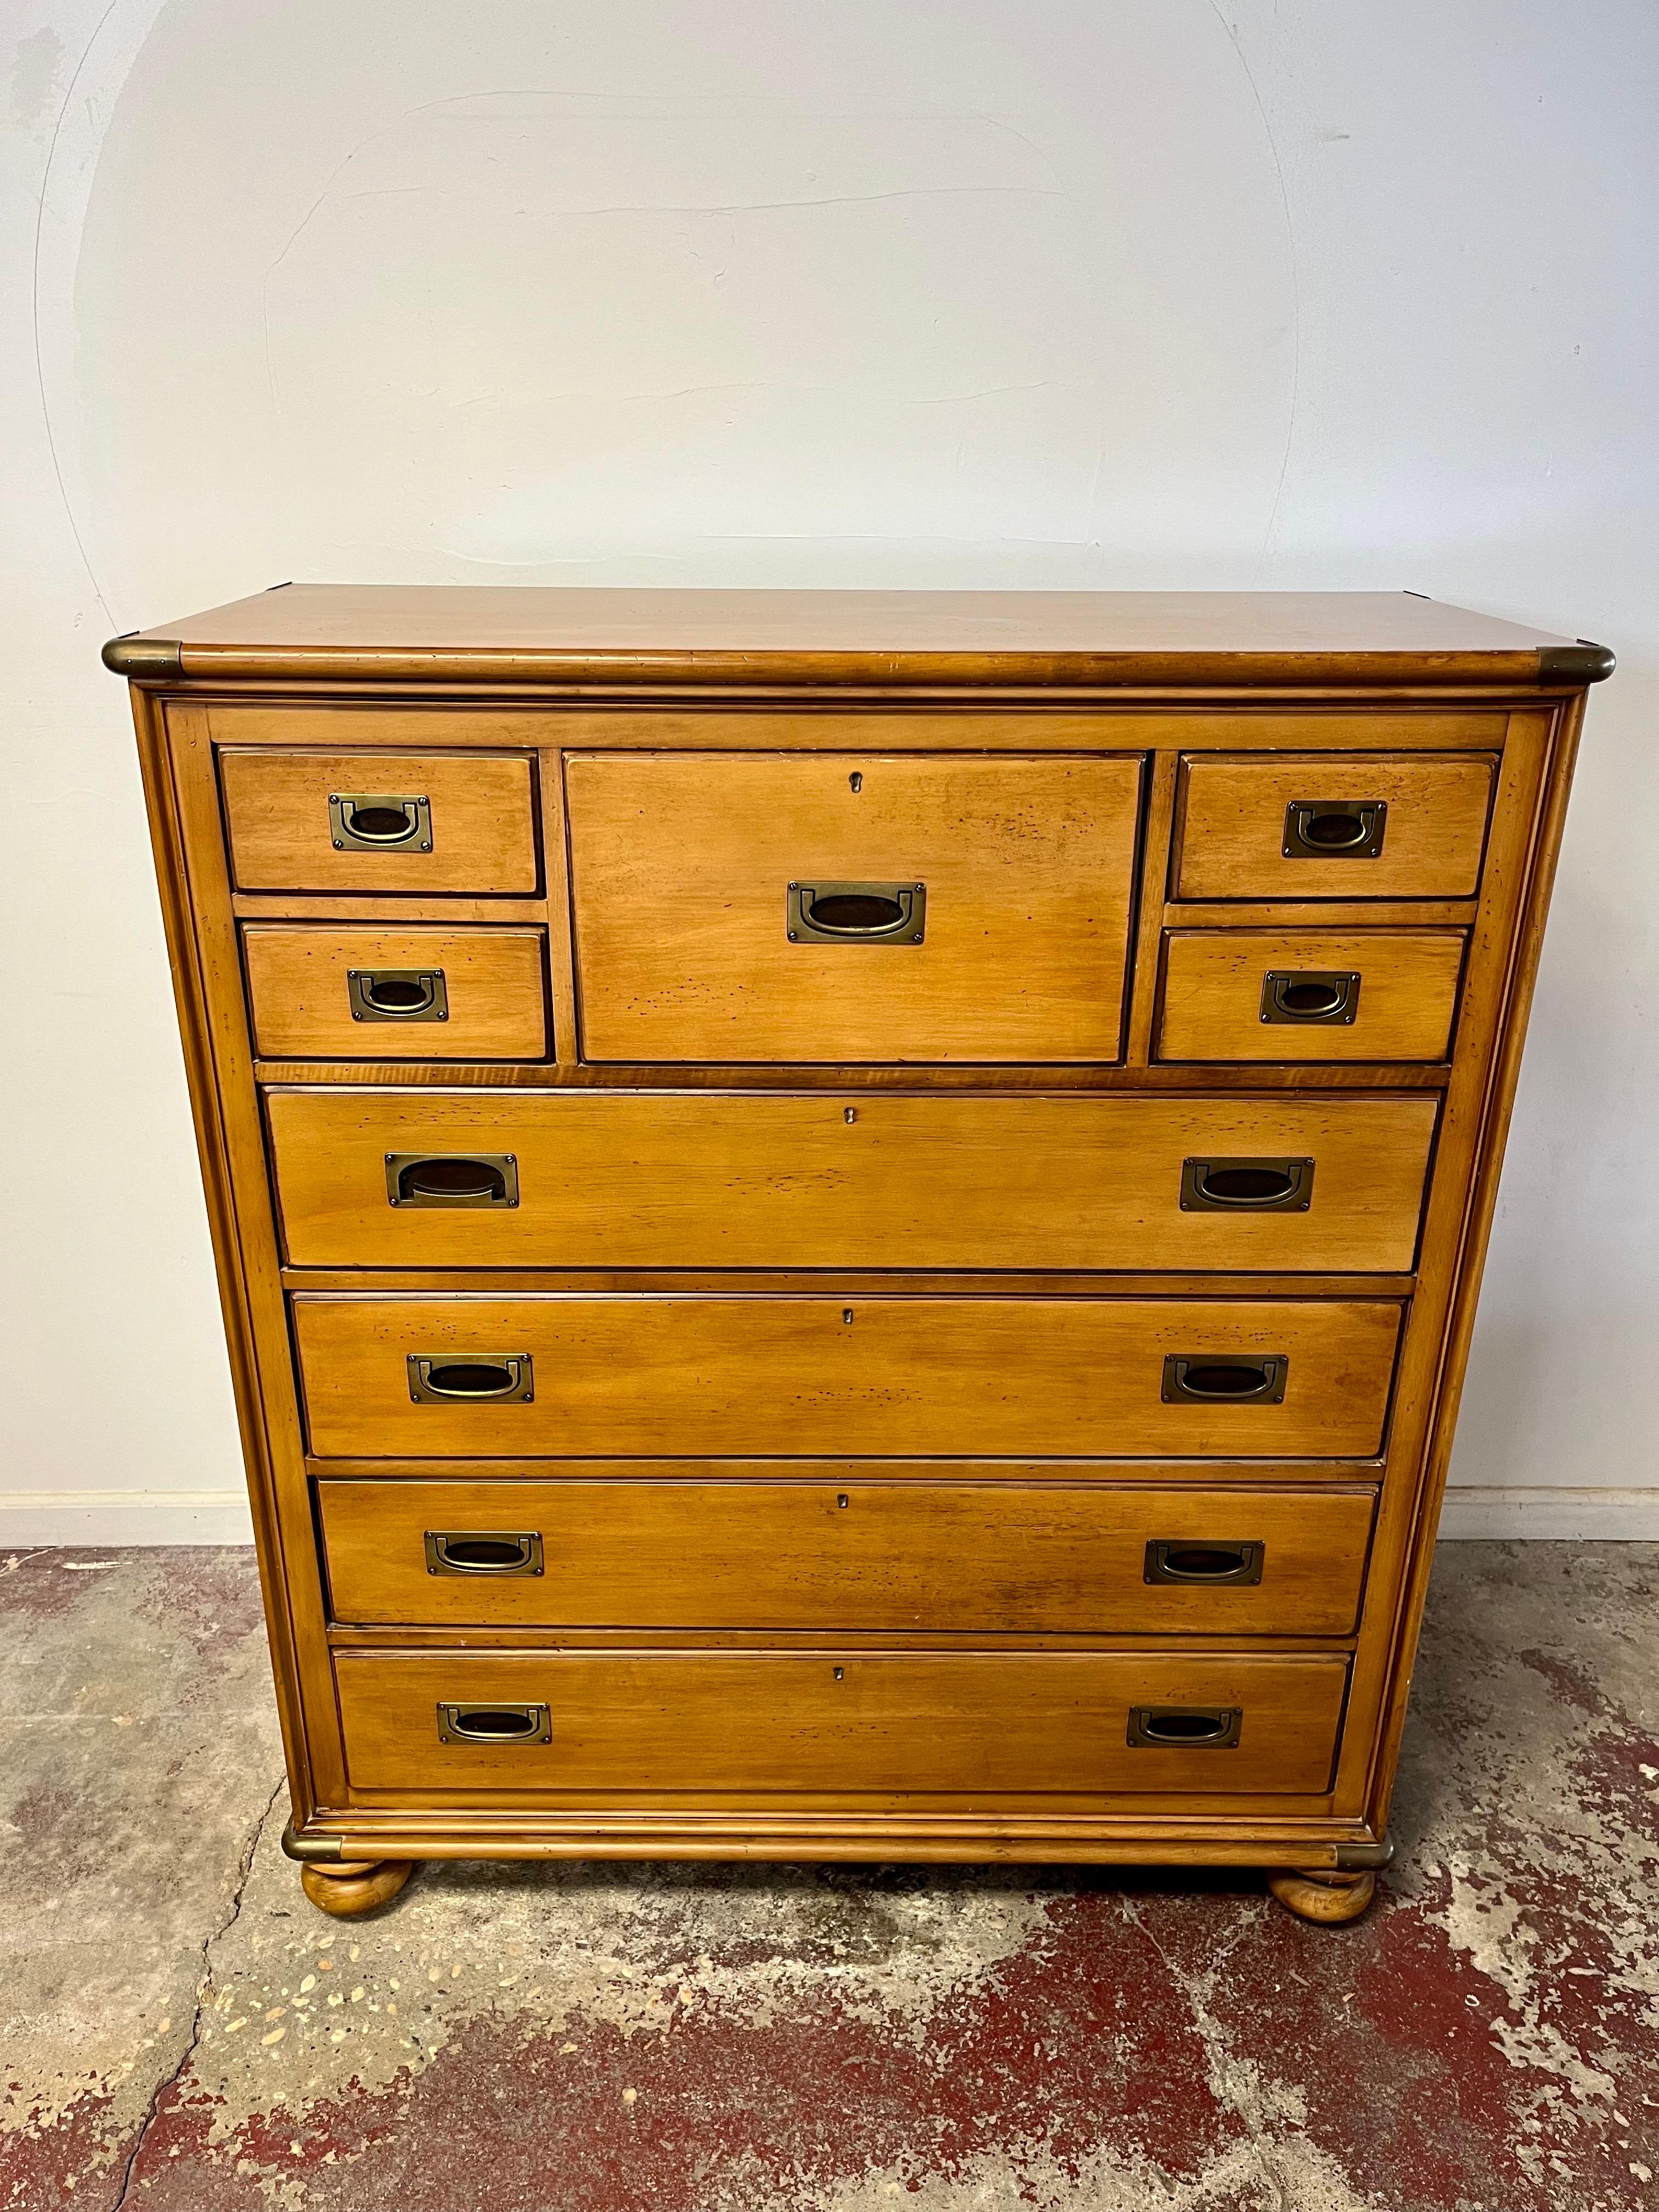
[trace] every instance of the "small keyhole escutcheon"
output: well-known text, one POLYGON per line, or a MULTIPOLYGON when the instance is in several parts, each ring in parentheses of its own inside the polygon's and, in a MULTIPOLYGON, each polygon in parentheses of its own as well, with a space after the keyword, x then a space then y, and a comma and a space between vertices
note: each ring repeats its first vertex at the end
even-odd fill
POLYGON ((857 794, 861 791, 863 781, 862 773, 854 771, 849 775, 849 788, 854 794, 857 794))
POLYGON ((845 1309, 842 1316, 844 1325, 851 1325, 854 1321, 854 1309, 845 1309))
POLYGON ((854 1124, 856 1120, 856 1109, 848 1106, 844 1110, 844 1121, 848 1125, 854 1124))

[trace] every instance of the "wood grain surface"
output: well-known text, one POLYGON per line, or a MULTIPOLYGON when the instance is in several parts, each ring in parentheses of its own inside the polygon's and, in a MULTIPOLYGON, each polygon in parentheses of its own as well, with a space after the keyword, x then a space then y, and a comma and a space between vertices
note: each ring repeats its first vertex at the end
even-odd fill
POLYGON ((1360 1062, 1438 1061, 1448 1054, 1467 939, 1464 933, 1374 930, 1172 933, 1166 938, 1164 978, 1158 1048, 1161 1059, 1180 1061, 1360 1062), (1358 975, 1352 1022, 1297 1024, 1263 1021, 1264 991, 1269 973, 1358 975))
POLYGON ((243 944, 256 1048, 269 1055, 431 1060, 541 1059, 547 1049, 543 933, 538 929, 258 924, 244 927, 243 944), (353 970, 441 970, 445 981, 448 1018, 439 1023, 356 1020, 348 979, 353 970))

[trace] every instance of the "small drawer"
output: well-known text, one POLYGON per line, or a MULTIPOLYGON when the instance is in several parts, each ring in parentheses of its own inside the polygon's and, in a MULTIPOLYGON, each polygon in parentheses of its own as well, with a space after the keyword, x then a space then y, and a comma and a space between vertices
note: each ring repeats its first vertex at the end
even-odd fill
POLYGON ((552 1802, 587 1792, 704 1799, 858 1795, 984 1798, 987 1794, 1322 1793, 1328 1786, 1340 1729, 1348 1661, 1340 1652, 1273 1656, 1024 1652, 871 1653, 867 1652, 580 1651, 504 1653, 339 1651, 334 1667, 353 1798, 414 1790, 441 1801, 476 1792, 552 1802))
POLYGON ((1412 1267, 1437 1108, 1432 1097, 1159 1098, 1115 1097, 670 1094, 377 1088, 272 1089, 266 1104, 286 1251, 295 1266, 415 1267, 1182 1269, 1390 1272, 1412 1267), (384 1172, 387 1154, 425 1158, 457 1190, 404 1205, 384 1172), (465 1163, 513 1155, 517 1205, 471 1202, 465 1163), (1282 1163, 1285 1203, 1264 1164, 1282 1163))
POLYGON ((1374 1507, 1370 1491, 1189 1490, 1006 1482, 977 1485, 854 1480, 830 1484, 715 1481, 319 1481, 318 1496, 332 1612, 340 1621, 368 1626, 886 1630, 919 1632, 1344 1636, 1355 1626, 1374 1507))
POLYGON ((542 933, 532 928, 376 927, 254 923, 244 928, 243 939, 256 1050, 265 1058, 540 1060, 546 1051, 542 933))
POLYGON ((1439 1062, 1449 1054, 1465 946, 1463 932, 1374 931, 1337 933, 1324 932, 1172 933, 1168 937, 1157 1057, 1164 1061, 1364 1062, 1439 1062))
POLYGON ((1295 757, 1191 757, 1183 763, 1180 799, 1181 836, 1174 896, 1183 900, 1317 900, 1468 897, 1478 889, 1495 767, 1488 757, 1316 754, 1295 757))
POLYGON ((1370 1457, 1380 1447, 1401 1312, 1395 1302, 884 1297, 531 1294, 447 1297, 297 1293, 292 1305, 313 1451, 320 1457, 1157 1456, 1370 1457))
POLYGON ((583 1056, 608 1062, 1110 1061, 1120 1054, 1140 758, 837 755, 583 755, 568 760, 567 786, 583 1056))
POLYGON ((483 753, 301 752, 260 747, 221 750, 219 763, 234 882, 243 890, 337 892, 527 894, 538 888, 538 869, 531 766, 526 758, 483 753))

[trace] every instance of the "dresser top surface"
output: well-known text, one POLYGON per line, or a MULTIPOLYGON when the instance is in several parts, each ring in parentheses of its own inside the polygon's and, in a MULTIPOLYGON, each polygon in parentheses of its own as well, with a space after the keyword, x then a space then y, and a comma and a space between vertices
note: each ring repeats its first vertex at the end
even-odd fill
POLYGON ((825 675, 841 682, 864 681, 1217 682, 1237 672, 1304 681, 1588 681, 1606 670, 1574 665, 1587 650, 1576 641, 1405 593, 684 590, 290 584, 113 642, 106 653, 112 666, 137 676, 364 672, 397 663, 403 673, 578 674, 672 676, 676 665, 694 677, 751 682, 825 675))

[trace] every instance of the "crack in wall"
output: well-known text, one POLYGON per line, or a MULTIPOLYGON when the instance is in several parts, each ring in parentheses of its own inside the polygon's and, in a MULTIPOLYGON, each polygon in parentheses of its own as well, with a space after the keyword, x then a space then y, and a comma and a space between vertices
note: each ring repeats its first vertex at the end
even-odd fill
POLYGON ((140 2156, 150 2135, 167 2092, 176 2087, 196 2055, 200 2042, 206 1996, 213 1979, 212 1954, 239 1919, 255 1856, 271 1814, 286 1788, 286 1774, 280 1776, 265 1805, 257 1817, 240 1857, 228 1912, 204 1938, 192 2017, 185 2045, 175 2065, 155 2087, 125 2162, 119 2191, 110 2212, 125 2212, 140 2156))

